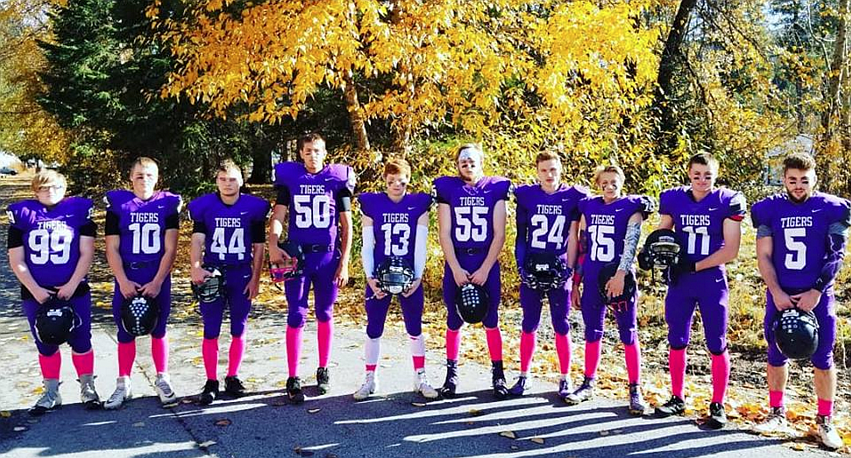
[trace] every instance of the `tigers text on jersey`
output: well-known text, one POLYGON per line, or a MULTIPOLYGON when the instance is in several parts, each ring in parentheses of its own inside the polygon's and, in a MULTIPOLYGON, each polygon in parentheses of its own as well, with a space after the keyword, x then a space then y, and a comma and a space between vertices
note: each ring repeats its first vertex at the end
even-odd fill
POLYGON ((226 205, 217 193, 211 193, 197 198, 190 202, 188 206, 191 218, 194 222, 203 224, 205 232, 205 244, 204 263, 214 265, 234 265, 250 263, 252 257, 252 227, 258 225, 265 226, 266 218, 269 212, 269 204, 266 200, 247 194, 240 194, 238 200, 232 205, 226 205))
POLYGON ((414 244, 416 239, 417 222, 421 215, 428 212, 432 203, 432 196, 423 193, 407 194, 398 202, 394 202, 384 193, 363 193, 357 196, 362 213, 372 219, 373 223, 372 230, 374 234, 375 245, 373 257, 375 265, 380 265, 387 257, 394 256, 401 257, 407 260, 412 267, 414 263, 414 244))
POLYGON ((829 230, 832 224, 840 224, 847 227, 849 223, 851 203, 847 200, 828 194, 816 192, 804 202, 796 203, 789 199, 786 193, 770 196, 754 204, 752 208, 752 218, 755 227, 765 226, 770 229, 772 238, 772 258, 779 284, 785 290, 796 290, 812 288, 821 274, 827 252, 829 230))
POLYGON ((67 197, 51 208, 45 206, 36 200, 27 200, 10 205, 8 213, 11 225, 22 232, 25 260, 34 279, 41 287, 51 287, 65 285, 71 278, 80 258, 80 231, 84 226, 93 225, 91 218, 93 205, 91 200, 78 197, 67 197))
POLYGON ((165 224, 169 218, 173 218, 180 212, 182 205, 180 196, 164 191, 157 191, 147 200, 139 199, 133 192, 126 190, 115 190, 107 193, 105 199, 107 203, 107 212, 113 213, 118 219, 118 230, 120 237, 119 252, 123 262, 142 262, 159 260, 162 256, 164 248, 165 233, 168 228, 165 224))
POLYGON ((514 192, 517 203, 518 219, 522 218, 522 222, 518 220, 518 226, 524 225, 527 229, 525 234, 518 234, 519 237, 525 237, 526 248, 530 251, 546 251, 561 255, 566 254, 570 226, 572 222, 579 220, 579 202, 588 195, 588 191, 582 187, 562 185, 553 194, 547 194, 539 184, 519 186, 514 192))
POLYGON ((580 212, 585 218, 586 243, 585 250, 586 255, 583 267, 586 272, 599 272, 607 264, 614 262, 619 263, 624 249, 624 245, 629 219, 637 212, 642 212, 645 218, 653 211, 654 205, 653 201, 646 196, 628 195, 607 204, 601 196, 586 198, 579 203, 580 212))
POLYGON ((285 201, 279 199, 277 204, 287 206, 289 215, 287 238, 291 241, 302 244, 336 245, 338 234, 338 216, 341 209, 337 207, 341 198, 351 197, 356 181, 356 177, 351 167, 337 164, 329 164, 315 174, 307 171, 303 164, 294 162, 285 162, 275 166, 273 183, 285 201))
POLYGON ((724 221, 728 218, 738 221, 743 220, 746 209, 746 203, 744 197, 741 193, 724 188, 715 189, 698 202, 695 201, 689 187, 679 187, 664 191, 660 196, 660 214, 672 216, 674 226, 674 230, 678 235, 681 246, 685 247, 689 262, 697 262, 704 259, 724 246, 723 227, 724 221))
POLYGON ((501 200, 506 201, 512 185, 510 181, 501 177, 483 177, 474 185, 468 185, 461 178, 445 176, 434 180, 434 191, 438 203, 448 204, 451 210, 451 231, 453 244, 456 248, 488 250, 494 237, 493 214, 496 203, 501 200))

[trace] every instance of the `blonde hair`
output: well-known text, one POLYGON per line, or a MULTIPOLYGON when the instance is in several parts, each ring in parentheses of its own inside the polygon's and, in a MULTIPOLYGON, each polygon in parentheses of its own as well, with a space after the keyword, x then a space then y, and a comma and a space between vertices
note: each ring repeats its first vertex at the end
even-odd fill
POLYGON ((34 192, 38 192, 40 187, 59 185, 64 188, 67 187, 67 182, 65 177, 60 173, 53 170, 43 170, 34 176, 31 183, 31 187, 34 192))
POLYGON ((228 173, 232 171, 238 172, 237 173, 240 185, 242 185, 244 181, 242 170, 232 159, 226 159, 221 162, 217 168, 216 175, 220 172, 228 173))
POLYGON ((462 145, 457 149, 455 158, 457 162, 461 154, 464 150, 471 149, 477 151, 482 159, 484 158, 484 154, 481 145, 474 143, 467 143, 462 145))
POLYGON ((600 177, 603 173, 615 173, 619 178, 621 183, 625 183, 625 175, 623 171, 619 166, 615 165, 600 165, 595 169, 593 177, 593 182, 598 185, 600 177))
POLYGON ((158 165, 156 161, 148 157, 138 157, 133 163, 130 168, 131 175, 133 171, 138 165, 144 168, 152 167, 158 171, 158 165))

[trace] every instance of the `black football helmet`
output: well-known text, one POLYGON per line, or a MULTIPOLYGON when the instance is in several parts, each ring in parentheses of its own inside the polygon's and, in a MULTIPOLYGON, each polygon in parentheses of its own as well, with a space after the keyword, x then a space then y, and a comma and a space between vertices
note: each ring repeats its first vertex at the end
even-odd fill
POLYGON ((598 290, 605 304, 617 308, 621 308, 621 303, 627 303, 635 295, 636 289, 636 284, 633 272, 628 271, 624 279, 624 287, 621 295, 614 297, 608 297, 606 286, 609 280, 614 277, 618 269, 618 263, 613 263, 606 264, 598 276, 598 290))
POLYGON ((159 308, 156 300, 139 294, 130 298, 126 298, 122 303, 120 312, 121 318, 121 323, 125 331, 134 336, 142 336, 150 334, 157 325, 159 313, 159 308))
POLYGON ((456 307, 459 314, 464 321, 471 324, 480 322, 484 319, 488 312, 489 302, 487 291, 481 286, 472 283, 468 283, 457 289, 455 301, 456 307))
POLYGON ((40 305, 36 313, 34 329, 35 329, 36 338, 42 343, 50 345, 60 345, 68 341, 71 333, 80 323, 80 320, 74 311, 69 301, 63 300, 55 296, 51 296, 46 303, 40 305))
POLYGON ((415 278, 415 274, 408 261, 402 257, 390 256, 383 261, 375 270, 375 278, 378 280, 381 290, 388 294, 395 295, 399 294, 407 290, 412 285, 415 278))
POLYGON ((303 276, 304 272, 305 259, 303 251, 300 244, 287 240, 278 242, 278 247, 290 256, 289 260, 285 259, 281 264, 273 264, 270 269, 272 281, 277 283, 303 276))
POLYGON ((521 281, 529 287, 536 290, 542 291, 546 291, 563 287, 569 276, 569 270, 566 264, 561 258, 554 254, 549 252, 534 252, 526 255, 521 281))
POLYGON ((223 295, 224 287, 224 278, 221 272, 214 267, 208 266, 201 267, 212 274, 205 279, 204 283, 198 285, 193 282, 191 284, 193 293, 196 299, 202 303, 209 303, 214 302, 223 295))
POLYGON ((669 229, 657 229, 650 234, 645 241, 644 247, 639 255, 639 265, 642 269, 649 270, 655 268, 661 269, 670 267, 680 262, 681 256, 684 256, 684 251, 681 246, 675 232, 669 229))
POLYGON ((813 312, 807 312, 794 308, 778 312, 775 316, 772 328, 776 346, 785 357, 792 359, 808 359, 815 353, 819 342, 818 335, 819 325, 813 312))

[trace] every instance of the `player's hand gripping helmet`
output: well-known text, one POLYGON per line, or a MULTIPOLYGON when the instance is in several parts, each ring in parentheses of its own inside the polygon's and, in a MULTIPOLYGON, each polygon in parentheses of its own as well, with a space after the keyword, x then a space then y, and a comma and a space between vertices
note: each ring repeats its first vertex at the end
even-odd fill
POLYGON ((304 265, 305 259, 301 246, 297 243, 287 240, 278 242, 278 247, 286 253, 291 258, 285 259, 279 264, 273 264, 270 269, 271 276, 273 282, 277 283, 300 277, 304 274, 304 265))
POLYGON ((563 287, 570 275, 569 269, 561 258, 552 253, 546 252, 527 253, 521 281, 533 290, 546 291, 563 287))
POLYGON ((208 266, 202 266, 203 269, 211 273, 211 275, 207 277, 203 283, 199 285, 192 282, 192 290, 195 297, 200 303, 210 303, 215 301, 222 296, 224 287, 224 278, 221 272, 216 268, 208 266))
POLYGON ((468 283, 457 289, 455 302, 458 313, 465 322, 472 324, 481 322, 488 313, 489 304, 488 295, 485 289, 481 286, 472 283, 468 283))
POLYGON ((157 324, 159 313, 159 308, 156 300, 139 294, 130 298, 126 298, 122 303, 120 311, 121 319, 121 323, 125 331, 134 336, 143 336, 151 333, 157 324))
POLYGON ((45 303, 40 305, 36 313, 35 326, 34 326, 36 337, 42 343, 50 345, 60 345, 68 341, 72 331, 79 325, 80 321, 69 302, 61 299, 55 296, 51 296, 45 303))
POLYGON ((646 271, 655 268, 667 268, 679 263, 683 252, 675 232, 669 229, 657 229, 650 234, 645 241, 644 247, 639 255, 639 266, 646 271))
POLYGON ((614 297, 609 297, 607 291, 606 286, 609 280, 613 278, 617 272, 618 268, 618 263, 613 262, 606 265, 600 272, 598 276, 598 290, 605 304, 619 310, 626 307, 631 298, 635 295, 636 285, 634 274, 630 271, 627 272, 624 279, 624 285, 622 293, 618 296, 614 297))
POLYGON ((392 256, 385 259, 375 270, 375 277, 378 281, 381 290, 392 295, 396 295, 408 290, 413 283, 415 276, 414 270, 410 266, 407 260, 401 257, 392 256))
POLYGON ((818 346, 818 322, 813 312, 807 312, 795 308, 776 313, 772 328, 777 348, 788 358, 795 359, 808 359, 814 354, 818 346))

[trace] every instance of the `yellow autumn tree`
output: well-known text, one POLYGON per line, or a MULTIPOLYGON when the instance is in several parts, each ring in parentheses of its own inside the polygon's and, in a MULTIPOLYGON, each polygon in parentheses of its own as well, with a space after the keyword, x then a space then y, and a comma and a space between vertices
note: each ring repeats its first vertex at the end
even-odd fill
MULTIPOLYGON (((642 109, 650 102, 657 60, 653 51, 659 30, 640 21, 643 8, 653 5, 653 1, 595 3, 591 2, 498 0, 486 1, 439 0, 426 2, 407 0, 384 1, 370 0, 273 1, 238 9, 221 0, 200 1, 182 18, 161 17, 157 2, 147 11, 155 27, 163 29, 162 36, 182 66, 171 75, 161 94, 208 104, 217 115, 226 116, 230 108, 241 103, 250 107, 249 120, 275 123, 287 116, 295 118, 320 87, 333 88, 345 99, 358 149, 369 148, 366 125, 371 118, 391 121, 400 150, 425 129, 434 130, 448 127, 458 133, 487 142, 506 152, 516 147, 499 139, 517 138, 528 151, 559 140, 584 153, 588 161, 598 159, 621 138, 642 127, 642 109)), ((510 165, 510 156, 501 165, 510 165)))

